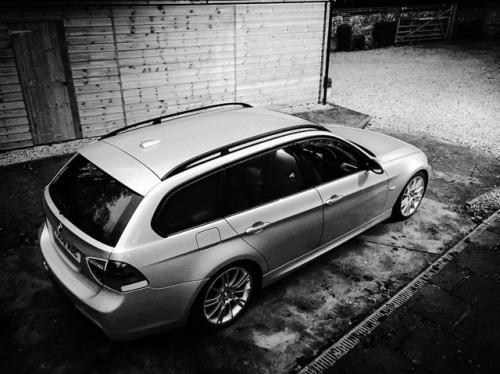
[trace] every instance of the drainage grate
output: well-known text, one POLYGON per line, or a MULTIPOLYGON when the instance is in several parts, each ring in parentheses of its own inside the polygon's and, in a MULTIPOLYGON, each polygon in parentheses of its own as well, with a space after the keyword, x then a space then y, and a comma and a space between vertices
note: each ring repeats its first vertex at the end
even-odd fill
POLYGON ((387 317, 407 301, 421 288, 441 270, 448 263, 452 261, 454 257, 466 247, 468 243, 474 240, 478 237, 500 217, 500 210, 498 210, 459 242, 440 257, 411 282, 378 309, 360 323, 353 329, 330 347, 307 366, 300 371, 299 374, 321 374, 347 353, 359 343, 359 338, 368 335, 387 317))

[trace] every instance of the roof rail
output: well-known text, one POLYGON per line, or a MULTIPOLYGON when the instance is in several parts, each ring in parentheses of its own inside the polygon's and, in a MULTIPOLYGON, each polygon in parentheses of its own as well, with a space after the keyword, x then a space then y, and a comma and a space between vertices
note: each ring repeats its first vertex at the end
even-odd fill
POLYGON ((252 108, 252 106, 245 103, 236 102, 232 103, 226 103, 216 104, 198 108, 183 111, 154 118, 143 121, 120 128, 102 136, 98 139, 103 139, 111 137, 120 133, 139 126, 148 124, 153 125, 160 124, 164 118, 165 119, 187 114, 194 113, 200 111, 228 106, 240 106, 246 108, 252 108))
POLYGON ((201 164, 226 155, 231 153, 231 148, 235 148, 256 141, 267 138, 271 136, 289 133, 313 130, 327 130, 324 126, 312 123, 310 124, 303 124, 275 130, 244 139, 207 152, 186 161, 177 166, 171 170, 161 178, 162 181, 172 176, 180 173, 188 169, 193 166, 201 164))

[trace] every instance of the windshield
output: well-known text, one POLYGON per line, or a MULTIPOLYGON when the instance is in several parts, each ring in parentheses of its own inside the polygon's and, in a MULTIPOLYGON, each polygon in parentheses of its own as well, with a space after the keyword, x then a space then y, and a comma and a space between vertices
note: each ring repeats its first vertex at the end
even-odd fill
POLYGON ((49 193, 60 213, 81 230, 95 239, 110 246, 115 246, 129 220, 142 198, 142 197, 100 169, 78 153, 52 183, 49 187, 49 193))

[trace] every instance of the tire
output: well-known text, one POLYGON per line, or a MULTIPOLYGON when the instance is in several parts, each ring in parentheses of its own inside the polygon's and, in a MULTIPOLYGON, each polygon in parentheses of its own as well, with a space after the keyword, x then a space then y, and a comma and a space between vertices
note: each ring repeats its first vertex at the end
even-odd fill
POLYGON ((426 175, 422 172, 418 172, 412 176, 403 189, 393 208, 392 215, 393 220, 405 220, 412 216, 418 209, 425 194, 427 186, 427 180, 426 175))
POLYGON ((197 299, 194 306, 194 314, 195 322, 199 327, 211 329, 221 329, 235 322, 243 313, 246 309, 255 291, 256 279, 251 270, 244 266, 240 265, 232 265, 223 269, 217 273, 210 279, 202 290, 197 299))

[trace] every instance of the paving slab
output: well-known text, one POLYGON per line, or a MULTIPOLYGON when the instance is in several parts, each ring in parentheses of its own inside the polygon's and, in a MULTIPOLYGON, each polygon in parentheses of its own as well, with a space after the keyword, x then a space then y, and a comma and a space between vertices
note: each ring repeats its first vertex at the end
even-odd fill
POLYGON ((433 322, 437 325, 447 330, 452 328, 463 316, 469 309, 468 303, 464 300, 434 285, 431 284, 424 287, 411 299, 407 302, 406 307, 410 309, 424 318, 433 322))
POLYGON ((452 262, 445 267, 435 276, 430 280, 430 283, 436 285, 440 288, 447 291, 453 291, 463 283, 470 275, 470 271, 463 268, 454 262, 452 262))
MULTIPOLYGON (((500 310, 486 310, 486 309, 470 307, 460 320, 455 324, 451 330, 452 333, 468 342, 469 342, 482 351, 488 354, 493 358, 495 357, 500 360, 498 354, 500 351, 500 340, 498 336, 498 331, 500 331, 500 310)), ((486 362, 490 362, 489 356, 486 362)))
POLYGON ((442 328, 433 322, 426 319, 405 307, 392 315, 374 332, 373 336, 366 337, 348 354, 340 359, 335 365, 323 372, 326 373, 339 373, 348 374, 373 372, 382 373, 494 373, 500 360, 490 357, 479 345, 471 349, 470 344, 459 336, 442 328), (392 362, 383 358, 389 358, 395 362, 392 362))
POLYGON ((441 329, 435 324, 429 321, 423 321, 413 332, 408 338, 402 341, 399 350, 401 354, 409 359, 414 363, 422 366, 435 373, 465 373, 482 372, 486 373, 489 371, 478 371, 481 366, 478 356, 479 351, 474 352, 468 349, 468 344, 457 337, 441 329))
POLYGON ((484 232, 479 241, 470 242, 470 245, 457 255, 456 263, 463 268, 468 269, 474 273, 479 274, 487 278, 500 280, 500 251, 499 247, 500 243, 500 234, 490 230, 484 232))
POLYGON ((380 343, 386 344, 395 351, 399 351, 399 348, 404 340, 408 339, 416 328, 421 325, 424 319, 422 315, 418 314, 406 306, 404 306, 385 318, 382 324, 363 340, 363 344, 367 347, 373 346, 380 343))
POLYGON ((357 354, 355 359, 348 359, 344 360, 331 370, 326 370, 324 374, 334 374, 338 368, 340 373, 359 374, 363 374, 367 373, 367 367, 370 367, 370 372, 379 374, 386 373, 404 373, 411 372, 415 373, 415 364, 409 359, 401 355, 385 344, 378 344, 370 349, 360 346, 355 348, 357 354))
POLYGON ((498 281, 492 280, 476 274, 471 274, 469 278, 468 276, 461 285, 456 290, 454 294, 466 300, 471 304, 486 309, 494 311, 496 310, 500 310, 500 289, 498 281))

